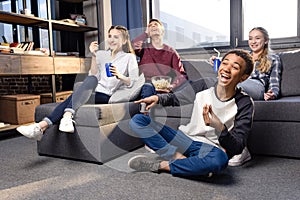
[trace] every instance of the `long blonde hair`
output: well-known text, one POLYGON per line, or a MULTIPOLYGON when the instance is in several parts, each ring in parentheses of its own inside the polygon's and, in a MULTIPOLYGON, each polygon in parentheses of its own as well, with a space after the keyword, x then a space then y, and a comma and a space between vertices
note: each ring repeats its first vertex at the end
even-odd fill
POLYGON ((115 29, 121 31, 123 37, 126 42, 122 47, 122 50, 127 53, 131 53, 135 54, 133 47, 132 47, 129 33, 126 27, 119 25, 115 25, 117 26, 111 26, 109 30, 108 29, 108 33, 113 29, 115 29))
POLYGON ((270 70, 271 66, 271 61, 268 56, 268 55, 271 50, 269 47, 270 40, 269 39, 269 35, 266 29, 262 27, 254 27, 249 33, 253 31, 253 30, 257 30, 261 32, 262 33, 264 38, 266 42, 264 46, 264 48, 262 52, 258 57, 257 61, 259 61, 259 65, 255 67, 257 68, 256 69, 263 73, 264 73, 270 70))

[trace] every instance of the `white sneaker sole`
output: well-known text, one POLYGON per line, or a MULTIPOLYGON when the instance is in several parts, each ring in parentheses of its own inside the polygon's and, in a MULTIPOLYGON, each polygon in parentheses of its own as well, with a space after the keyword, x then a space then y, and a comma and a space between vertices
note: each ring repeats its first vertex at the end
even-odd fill
POLYGON ((138 155, 136 156, 135 156, 129 159, 128 161, 128 165, 130 168, 130 162, 135 159, 141 157, 147 157, 143 155, 138 155))
POLYGON ((240 166, 251 160, 251 155, 249 156, 247 156, 246 159, 243 160, 239 162, 230 162, 229 161, 228 166, 234 166, 232 167, 239 166, 240 166))

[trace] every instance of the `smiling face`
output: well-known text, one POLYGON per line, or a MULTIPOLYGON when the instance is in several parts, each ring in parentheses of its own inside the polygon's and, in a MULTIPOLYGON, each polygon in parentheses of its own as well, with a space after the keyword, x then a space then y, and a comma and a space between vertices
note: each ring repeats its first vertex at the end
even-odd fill
POLYGON ((260 30, 254 29, 251 32, 250 30, 248 44, 252 51, 257 54, 262 52, 267 44, 268 44, 268 40, 260 30))
POLYGON ((245 60, 239 56, 235 54, 228 54, 222 61, 218 71, 218 85, 229 89, 235 89, 235 88, 238 83, 243 81, 248 78, 249 75, 245 74, 246 64, 245 60))
POLYGON ((164 29, 161 24, 156 21, 153 21, 149 23, 147 27, 148 29, 149 35, 150 37, 157 36, 162 36, 164 33, 164 29))
POLYGON ((126 43, 126 41, 124 39, 121 31, 116 29, 112 29, 109 31, 108 38, 108 45, 111 50, 115 52, 117 52, 121 50, 122 49, 122 45, 126 43))

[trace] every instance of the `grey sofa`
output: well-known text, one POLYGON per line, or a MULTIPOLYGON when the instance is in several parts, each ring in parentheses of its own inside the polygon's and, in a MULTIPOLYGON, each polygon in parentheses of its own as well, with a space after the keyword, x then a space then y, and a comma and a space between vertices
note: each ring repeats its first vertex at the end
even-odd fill
MULTIPOLYGON (((251 153, 255 154, 259 154, 300 158, 300 91, 300 50, 296 51, 292 51, 279 53, 282 63, 282 72, 281 95, 280 99, 269 101, 254 101, 255 110, 253 127, 248 140, 248 147, 251 153)), ((178 107, 163 107, 159 106, 151 110, 151 114, 153 118, 174 128, 176 128, 181 124, 185 124, 189 122, 192 110, 192 105, 185 105, 178 107)), ((210 64, 205 61, 184 61, 184 65, 190 80, 196 80, 200 78, 207 80, 207 86, 213 86, 216 75, 210 64)))
MULTIPOLYGON (((75 134, 59 133, 57 124, 46 130, 44 138, 38 143, 38 154, 44 155, 60 157, 98 163, 103 163, 130 151, 142 146, 142 143, 128 127, 128 123, 131 117, 138 112, 138 106, 130 101, 126 103, 98 105, 87 104, 81 107, 75 116, 76 126, 75 134)), ((278 100, 268 101, 255 101, 255 111, 253 128, 248 140, 248 147, 251 153, 258 154, 281 156, 300 158, 300 121, 300 51, 286 52, 279 54, 281 59, 283 68, 282 73, 281 96, 278 100)), ((151 110, 150 115, 156 120, 177 129, 180 124, 185 124, 189 122, 192 110, 192 104, 175 107, 165 107, 157 106, 151 110)), ((197 80, 204 77, 208 86, 214 86, 216 75, 211 66, 207 61, 184 61, 184 65, 190 80, 197 80)), ((57 103, 38 105, 35 114, 35 120, 39 121, 53 110, 57 103)))
MULTIPOLYGON (((58 125, 55 124, 46 130, 42 139, 42 140, 37 143, 37 150, 39 155, 59 157, 101 164, 122 155, 143 145, 140 139, 129 129, 128 124, 132 116, 138 112, 138 106, 132 102, 125 102, 127 103, 104 104, 88 104, 79 108, 74 117, 76 124, 75 133, 63 133, 58 130, 58 125)), ((51 103, 38 106, 35 111, 35 121, 38 122, 51 113, 58 103, 51 103)))

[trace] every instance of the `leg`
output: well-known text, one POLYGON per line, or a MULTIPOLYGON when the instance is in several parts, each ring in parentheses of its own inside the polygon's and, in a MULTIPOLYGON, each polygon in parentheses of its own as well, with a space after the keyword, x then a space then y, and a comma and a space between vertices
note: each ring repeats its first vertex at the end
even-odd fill
POLYGON ((97 85, 98 81, 96 77, 94 76, 87 76, 84 81, 73 94, 68 97, 64 102, 60 103, 48 117, 49 121, 46 120, 50 126, 53 123, 55 123, 61 119, 65 111, 71 112, 73 115, 77 109, 82 105, 88 101, 94 89, 97 85))
POLYGON ((146 83, 142 86, 141 93, 141 97, 142 99, 153 95, 157 93, 156 92, 155 88, 152 83, 146 83))
POLYGON ((152 122, 149 116, 141 114, 136 114, 130 122, 130 128, 141 137, 143 141, 164 159, 169 161, 162 161, 162 162, 149 159, 142 156, 133 158, 129 160, 129 166, 135 169, 142 170, 142 171, 147 170, 155 172, 159 170, 164 170, 169 171, 174 175, 183 176, 206 175, 210 173, 218 173, 227 166, 228 158, 225 152, 218 148, 208 144, 194 141, 180 131, 176 131, 168 127, 155 122, 152 122))
POLYGON ((264 86, 259 80, 253 79, 248 79, 244 81, 243 82, 238 84, 238 87, 243 88, 241 89, 247 93, 247 94, 253 98, 253 100, 263 100, 264 98, 265 87, 264 86))
POLYGON ((148 115, 140 114, 136 114, 131 120, 129 124, 131 129, 142 139, 144 143, 152 149, 163 158, 167 160, 172 160, 177 151, 184 154, 191 144, 192 144, 193 140, 180 131, 176 131, 171 128, 158 123, 152 121, 148 115))
POLYGON ((109 102, 110 96, 106 94, 98 92, 96 92, 95 95, 95 104, 107 104, 109 102))
POLYGON ((227 154, 222 150, 218 148, 208 144, 194 141, 190 148, 188 152, 187 158, 174 160, 175 161, 169 161, 170 174, 178 176, 190 176, 207 175, 210 173, 217 174, 227 167, 228 159, 227 154))
POLYGON ((98 83, 98 78, 97 80, 96 76, 87 76, 83 82, 78 88, 72 95, 72 99, 67 108, 71 108, 76 111, 78 108, 84 104, 90 99, 91 95, 96 87, 98 83))

